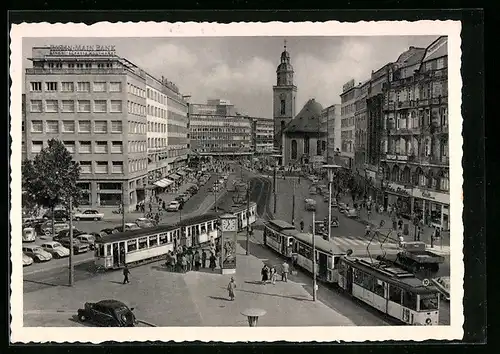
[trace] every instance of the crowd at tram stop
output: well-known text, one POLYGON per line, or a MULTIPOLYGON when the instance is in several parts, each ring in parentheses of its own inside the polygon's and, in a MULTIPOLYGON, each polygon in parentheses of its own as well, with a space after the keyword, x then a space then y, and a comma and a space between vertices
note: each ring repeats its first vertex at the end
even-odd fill
POLYGON ((281 282, 288 282, 288 278, 290 271, 290 266, 286 260, 279 267, 277 266, 264 264, 261 270, 261 283, 264 284, 269 284, 267 283, 275 284, 278 279, 278 268, 281 276, 281 282))
POLYGON ((171 272, 185 273, 191 271, 198 271, 201 269, 210 269, 214 272, 217 266, 217 262, 220 256, 219 246, 211 246, 210 249, 193 249, 185 246, 181 246, 173 251, 169 251, 166 255, 166 261, 163 265, 171 272))

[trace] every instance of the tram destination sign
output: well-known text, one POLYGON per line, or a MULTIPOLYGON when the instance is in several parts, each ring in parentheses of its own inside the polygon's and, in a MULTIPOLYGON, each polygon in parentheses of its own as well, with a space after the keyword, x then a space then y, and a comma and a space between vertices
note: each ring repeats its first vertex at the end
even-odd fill
POLYGON ((112 56, 116 55, 115 45, 50 45, 50 55, 57 56, 112 56))

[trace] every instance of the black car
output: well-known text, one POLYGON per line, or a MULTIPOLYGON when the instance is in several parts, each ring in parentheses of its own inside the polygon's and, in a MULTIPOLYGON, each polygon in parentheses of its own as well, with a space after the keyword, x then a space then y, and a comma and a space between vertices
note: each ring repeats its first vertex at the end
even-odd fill
POLYGON ((101 230, 100 231, 99 233, 101 236, 110 235, 113 233, 114 229, 112 228, 105 228, 101 230))
MULTIPOLYGON (((54 210, 54 220, 57 221, 64 221, 69 220, 69 213, 65 210, 57 209, 59 210, 54 210)), ((45 219, 52 219, 52 213, 50 210, 43 215, 44 220, 45 219)))
MULTIPOLYGON (((59 243, 59 239, 65 238, 69 238, 69 229, 68 229, 60 231, 55 237, 54 235, 53 239, 54 241, 58 241, 59 243)), ((81 231, 77 229, 73 229, 73 237, 75 237, 84 233, 84 232, 81 231)))
POLYGON ((137 322, 136 318, 133 312, 134 308, 130 308, 123 303, 117 300, 103 300, 96 303, 85 303, 84 308, 77 311, 79 321, 84 322, 88 321, 100 326, 107 327, 133 327, 137 322))

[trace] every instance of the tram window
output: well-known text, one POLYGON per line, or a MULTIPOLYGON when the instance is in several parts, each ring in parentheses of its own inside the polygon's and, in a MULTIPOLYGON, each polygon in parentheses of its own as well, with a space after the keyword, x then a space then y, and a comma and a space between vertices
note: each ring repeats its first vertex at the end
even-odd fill
POLYGON ((137 244, 135 238, 134 240, 130 240, 127 242, 127 246, 128 252, 134 251, 137 250, 137 244))
POLYGON ((346 266, 343 262, 339 263, 337 269, 338 267, 338 271, 339 275, 344 276, 345 276, 346 272, 346 266))
POLYGON ((139 242, 139 249, 142 249, 147 248, 147 238, 140 238, 138 244, 139 242))
POLYGON ((167 234, 163 234, 159 236, 159 242, 160 244, 164 244, 168 243, 168 236, 167 234))
POLYGON ((201 233, 206 233, 206 228, 204 224, 202 227, 201 225, 201 233))
POLYGON ((97 254, 95 255, 99 256, 103 256, 105 255, 104 253, 105 249, 104 245, 100 245, 96 248, 97 254))
POLYGON ((403 306, 408 308, 412 310, 416 310, 417 306, 417 296, 416 294, 409 291, 403 291, 403 306))
POLYGON ((402 290, 398 287, 394 285, 389 285, 389 300, 398 304, 401 304, 401 298, 402 290))
POLYGON ((362 286, 363 285, 364 273, 358 269, 354 269, 354 277, 353 282, 358 285, 362 286))
POLYGON ((374 283, 373 292, 377 295, 383 297, 384 297, 384 282, 378 279, 376 279, 374 283))
POLYGON ((374 284, 375 282, 375 278, 370 274, 365 273, 364 275, 362 287, 370 291, 373 291, 374 284))
POLYGON ((107 244, 109 245, 106 245, 106 253, 107 255, 111 255, 111 244, 107 244))
POLYGON ((158 241, 157 236, 150 236, 149 239, 149 243, 150 247, 156 246, 158 243, 158 241))
POLYGON ((308 259, 312 259, 312 249, 307 246, 301 243, 299 243, 297 253, 298 253, 308 259))
POLYGON ((419 295, 420 299, 420 309, 418 310, 422 311, 437 310, 438 308, 438 295, 436 294, 427 294, 423 295, 419 295))

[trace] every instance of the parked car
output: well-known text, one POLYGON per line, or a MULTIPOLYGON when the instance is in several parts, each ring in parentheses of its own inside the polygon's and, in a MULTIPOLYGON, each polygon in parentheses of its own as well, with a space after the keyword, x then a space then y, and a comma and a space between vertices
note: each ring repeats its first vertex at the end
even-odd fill
POLYGON ((32 258, 36 262, 42 262, 49 261, 52 259, 52 255, 43 249, 39 246, 35 245, 23 245, 22 248, 23 253, 32 258))
POLYGON ((133 312, 134 308, 130 308, 123 303, 117 300, 103 300, 95 303, 86 302, 83 309, 78 309, 77 314, 79 321, 84 322, 88 321, 100 326, 111 327, 133 327, 137 322, 136 318, 133 312))
POLYGON ((143 217, 135 220, 135 223, 141 228, 146 228, 153 227, 155 226, 155 222, 152 220, 147 218, 143 218, 143 217))
POLYGON ((338 204, 339 212, 342 213, 346 213, 348 209, 347 205, 344 203, 340 203, 338 204))
POLYGON ((31 258, 31 257, 27 255, 23 252, 23 268, 24 266, 28 266, 34 263, 33 258, 31 258))
MULTIPOLYGON (((81 242, 76 238, 74 238, 73 241, 73 253, 75 254, 79 254, 88 252, 90 248, 89 245, 81 242)), ((58 242, 68 249, 70 248, 70 239, 71 238, 68 237, 64 238, 60 238, 58 242)))
POLYGON ((105 228, 101 230, 100 230, 99 234, 102 236, 112 235, 111 234, 113 233, 114 229, 112 228, 105 228))
POLYGON ((332 198, 331 207, 332 208, 338 208, 338 204, 336 199, 332 198))
POLYGON ((305 199, 305 210, 310 211, 315 211, 316 209, 316 201, 313 199, 305 199))
POLYGON ((79 235, 75 238, 81 242, 81 243, 88 244, 90 249, 91 250, 95 249, 95 243, 96 239, 95 236, 94 236, 90 234, 81 234, 79 235))
POLYGON ((337 216, 333 215, 331 217, 331 227, 339 227, 339 220, 337 216))
POLYGON ((173 200, 179 202, 180 204, 180 209, 182 209, 185 203, 184 198, 180 196, 178 196, 173 200))
POLYGON ((50 241, 48 242, 44 242, 41 246, 44 250, 50 253, 53 257, 54 258, 59 258, 68 257, 70 253, 68 248, 67 248, 63 246, 58 242, 54 241, 50 241))
POLYGON ((173 201, 171 201, 167 207, 167 211, 170 212, 175 212, 180 210, 181 208, 181 203, 179 201, 175 200, 173 201))
POLYGON ((98 221, 103 219, 104 218, 104 214, 100 213, 96 210, 86 210, 81 213, 77 213, 74 215, 74 219, 78 221, 79 220, 91 220, 98 221))
POLYGON ((22 242, 34 242, 36 238, 36 232, 34 228, 32 227, 24 227, 22 231, 22 242))
MULTIPOLYGON (((59 221, 65 221, 69 220, 69 214, 66 210, 62 209, 57 209, 55 210, 54 211, 54 220, 59 221)), ((47 211, 43 216, 44 219, 52 220, 52 213, 51 211, 47 211)))
POLYGON ((351 207, 346 210, 345 215, 350 218, 356 218, 358 217, 358 213, 356 209, 351 207))
POLYGON ((184 194, 179 194, 181 195, 177 196, 176 201, 177 199, 178 198, 182 198, 182 199, 184 203, 188 201, 190 198, 190 196, 186 193, 182 193, 184 194))
MULTIPOLYGON (((65 238, 69 237, 69 227, 66 229, 62 230, 55 236, 53 238, 54 241, 58 241, 58 239, 65 238)), ((73 237, 75 237, 79 235, 85 233, 75 227, 73 227, 73 237)))
MULTIPOLYGON (((40 226, 40 234, 45 235, 47 236, 52 234, 52 221, 49 220, 40 226)), ((60 231, 67 229, 69 229, 69 225, 65 222, 55 222, 54 225, 54 231, 55 235, 58 235, 60 231)))
POLYGON ((316 187, 313 187, 309 188, 309 194, 312 195, 316 195, 317 193, 317 189, 316 187))
POLYGON ((113 234, 115 233, 127 231, 140 229, 140 227, 135 223, 125 223, 125 230, 123 230, 123 228, 121 225, 114 228, 112 232, 113 234))

